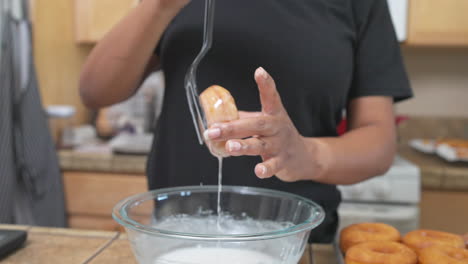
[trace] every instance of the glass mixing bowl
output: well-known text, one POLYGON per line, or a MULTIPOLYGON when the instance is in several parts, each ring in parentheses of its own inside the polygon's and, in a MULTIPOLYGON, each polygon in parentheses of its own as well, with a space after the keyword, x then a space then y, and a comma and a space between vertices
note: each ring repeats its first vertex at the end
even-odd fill
POLYGON ((122 201, 114 207, 113 216, 116 221, 125 227, 135 255, 140 264, 209 264, 213 263, 234 264, 297 264, 303 253, 311 230, 319 225, 325 217, 323 209, 315 203, 302 197, 285 192, 251 187, 223 186, 220 198, 220 207, 218 207, 218 186, 191 186, 161 189, 133 196, 122 201), (217 208, 221 208, 220 215, 217 208))

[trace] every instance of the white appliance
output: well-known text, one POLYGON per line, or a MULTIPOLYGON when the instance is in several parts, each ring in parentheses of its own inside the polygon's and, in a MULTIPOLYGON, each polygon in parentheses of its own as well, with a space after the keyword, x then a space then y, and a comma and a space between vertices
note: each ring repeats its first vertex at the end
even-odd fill
POLYGON ((394 226, 404 234, 419 227, 419 205, 421 192, 420 175, 420 171, 418 167, 397 155, 390 170, 385 174, 354 185, 338 186, 342 194, 343 201, 339 208, 340 220, 340 229, 353 223, 366 222, 380 222, 387 223, 394 226))
POLYGON ((408 0, 387 0, 394 26, 396 32, 397 38, 400 42, 404 42, 407 38, 407 33, 408 11, 408 0))

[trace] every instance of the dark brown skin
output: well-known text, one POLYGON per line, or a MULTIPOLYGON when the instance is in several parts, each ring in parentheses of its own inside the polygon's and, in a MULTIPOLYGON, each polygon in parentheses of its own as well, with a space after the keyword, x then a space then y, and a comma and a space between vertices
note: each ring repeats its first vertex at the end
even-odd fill
POLYGON ((170 22, 183 7, 191 1, 187 0, 144 0, 134 9, 107 34, 96 46, 92 51, 85 64, 80 79, 80 93, 84 104, 90 108, 96 109, 123 101, 132 95, 146 75, 157 66, 157 58, 152 54, 167 26, 170 22))
MULTIPOLYGON (((209 129, 205 135, 208 140, 227 141, 226 149, 232 156, 250 155, 261 156, 264 160, 254 168, 256 175, 261 178, 276 176, 283 181, 311 180, 333 184, 352 184, 383 173, 390 167, 396 150, 396 137, 392 98, 375 96, 363 97, 351 101, 348 107, 349 132, 338 138, 312 138, 304 137, 297 131, 282 104, 273 79, 264 69, 260 68, 254 74, 261 95, 262 111, 255 113, 241 112, 240 120, 219 124, 209 129)), ((80 92, 84 103, 91 108, 101 108, 124 100, 131 96, 147 73, 158 64, 153 52, 167 26, 179 11, 190 1, 186 0, 144 0, 105 36, 92 51, 84 66, 80 81, 80 92)))

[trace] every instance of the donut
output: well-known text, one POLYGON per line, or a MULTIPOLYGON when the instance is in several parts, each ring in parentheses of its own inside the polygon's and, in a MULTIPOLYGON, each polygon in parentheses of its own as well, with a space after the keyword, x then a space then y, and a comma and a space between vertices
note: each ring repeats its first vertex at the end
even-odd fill
POLYGON ((400 241, 401 237, 400 232, 395 228, 389 225, 381 223, 360 223, 351 225, 345 228, 341 231, 340 242, 340 246, 341 250, 345 253, 352 246, 363 242, 372 241, 392 241, 396 242, 400 241))
MULTIPOLYGON (((201 93, 199 99, 204 112, 208 127, 211 127, 213 124, 231 121, 239 119, 239 115, 234 99, 228 90, 223 87, 216 85, 211 86, 201 93)), ((206 143, 210 151, 214 156, 219 157, 225 157, 229 156, 225 149, 226 141, 207 141, 206 143)))
POLYGON ((419 264, 442 264, 440 263, 449 264, 468 264, 468 250, 466 249, 443 245, 436 245, 438 246, 433 246, 425 248, 420 250, 419 259, 419 264))
POLYGON ((403 237, 402 242, 414 250, 418 253, 421 249, 435 245, 446 245, 458 248, 464 248, 465 244, 463 239, 460 235, 444 232, 432 230, 416 230, 408 233, 403 237))
POLYGON ((345 264, 417 264, 418 259, 416 253, 406 246, 400 243, 391 241, 370 241, 355 245, 348 249, 346 253, 345 260, 345 264))
POLYGON ((468 148, 468 140, 462 139, 448 138, 450 139, 439 139, 436 144, 440 145, 441 144, 445 144, 455 148, 468 148))

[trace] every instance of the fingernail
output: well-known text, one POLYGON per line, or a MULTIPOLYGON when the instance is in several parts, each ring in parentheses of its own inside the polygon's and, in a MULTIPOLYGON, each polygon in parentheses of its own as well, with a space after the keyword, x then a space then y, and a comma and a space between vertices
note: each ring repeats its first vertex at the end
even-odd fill
POLYGON ((238 142, 234 141, 229 141, 228 144, 228 150, 231 152, 236 152, 240 150, 241 150, 242 145, 238 142))
POLYGON ((261 77, 265 80, 268 79, 268 74, 264 68, 262 67, 260 67, 258 72, 260 76, 261 77))
POLYGON ((210 129, 209 129, 204 132, 204 136, 205 140, 215 139, 219 137, 220 137, 221 133, 221 129, 219 128, 212 128, 210 129))
POLYGON ((265 176, 267 172, 267 168, 263 165, 258 165, 257 168, 260 178, 261 177, 265 176))
POLYGON ((262 68, 264 67, 260 67, 260 73, 262 77, 264 80, 268 79, 268 74, 265 69, 262 68))

